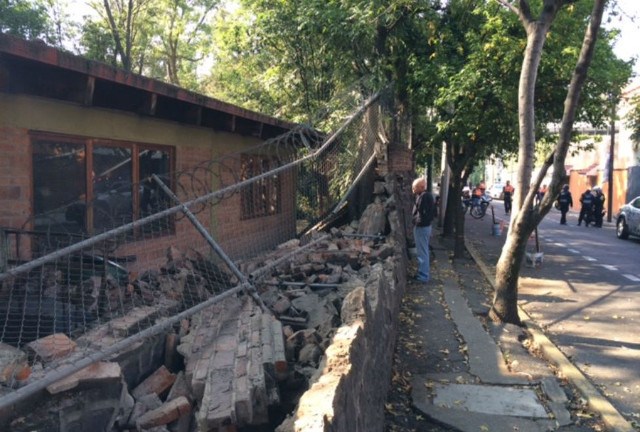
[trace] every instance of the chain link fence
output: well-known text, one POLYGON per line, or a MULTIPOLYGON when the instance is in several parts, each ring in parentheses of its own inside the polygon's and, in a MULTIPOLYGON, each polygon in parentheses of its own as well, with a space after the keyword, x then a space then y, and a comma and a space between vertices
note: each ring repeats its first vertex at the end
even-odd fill
MULTIPOLYGON (((0 230, 0 359, 2 363, 0 408, 4 408, 97 361, 110 358, 128 346, 171 330, 193 315, 229 296, 244 292, 261 304, 259 295, 261 284, 277 266, 282 266, 324 235, 318 232, 333 219, 341 217, 365 180, 372 180, 377 146, 385 140, 384 123, 390 117, 385 98, 377 95, 359 103, 358 109, 328 137, 309 127, 300 127, 256 147, 213 160, 195 163, 190 169, 175 174, 158 168, 138 184, 120 184, 95 195, 92 202, 73 202, 58 210, 36 215, 40 226, 56 227, 44 231, 9 229, 0 230), (299 246, 293 252, 287 247, 275 261, 263 262, 260 254, 294 240, 299 246), (90 234, 64 232, 60 220, 77 218, 90 234)), ((160 162, 161 155, 150 154, 150 163, 160 162)))

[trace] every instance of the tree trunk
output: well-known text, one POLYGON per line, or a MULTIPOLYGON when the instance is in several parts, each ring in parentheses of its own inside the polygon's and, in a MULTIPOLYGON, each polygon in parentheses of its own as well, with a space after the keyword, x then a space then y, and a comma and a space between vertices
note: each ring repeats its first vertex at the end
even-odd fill
POLYGON ((464 253, 466 249, 465 242, 465 216, 462 211, 461 202, 461 193, 463 186, 465 180, 459 172, 452 177, 450 193, 455 199, 455 203, 451 206, 453 210, 452 214, 455 224, 454 258, 462 258, 466 255, 464 253))
POLYGON ((450 237, 454 236, 455 230, 455 220, 456 216, 455 209, 460 206, 460 201, 459 192, 455 190, 452 181, 453 177, 453 173, 451 173, 448 187, 446 207, 445 214, 443 219, 442 236, 450 238, 450 237))
POLYGON ((593 54, 606 0, 595 0, 588 27, 585 33, 581 52, 568 89, 560 132, 552 157, 548 158, 534 184, 535 188, 529 189, 535 149, 534 108, 534 87, 543 47, 547 32, 558 10, 565 2, 561 0, 545 0, 540 20, 533 22, 527 2, 520 0, 521 10, 516 10, 527 32, 527 45, 521 74, 519 92, 519 122, 520 130, 518 184, 514 209, 506 241, 496 267, 496 291, 489 316, 493 321, 520 324, 517 306, 517 293, 520 268, 529 236, 550 209, 554 199, 559 191, 564 171, 564 163, 570 143, 571 132, 580 95, 593 54), (533 206, 533 196, 552 162, 554 166, 554 172, 550 188, 540 205, 533 206))
POLYGON ((496 279, 495 277, 496 290, 494 294, 493 304, 488 316, 495 322, 505 322, 520 325, 521 323, 518 313, 517 301, 518 297, 518 287, 520 267, 526 252, 526 248, 529 237, 535 226, 529 221, 525 221, 523 216, 525 212, 521 212, 517 221, 511 223, 506 241, 496 267, 496 279))

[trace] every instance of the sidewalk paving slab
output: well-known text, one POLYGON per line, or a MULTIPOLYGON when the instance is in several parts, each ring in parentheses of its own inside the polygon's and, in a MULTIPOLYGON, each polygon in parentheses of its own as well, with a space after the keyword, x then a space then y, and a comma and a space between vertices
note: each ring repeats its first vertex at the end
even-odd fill
MULTIPOLYGON (((459 333, 464 341, 468 359, 469 372, 465 374, 437 374, 415 375, 412 380, 412 394, 415 406, 426 414, 440 422, 463 431, 485 430, 490 431, 544 431, 556 429, 559 425, 558 419, 565 423, 570 416, 564 404, 556 402, 550 407, 547 398, 541 399, 544 388, 551 388, 555 399, 560 399, 558 392, 563 393, 559 385, 553 387, 551 382, 555 380, 549 371, 544 386, 529 374, 517 374, 509 370, 500 347, 471 310, 456 281, 445 277, 442 281, 444 299, 459 333)), ((445 250, 435 249, 435 259, 442 272, 454 272, 445 250)))

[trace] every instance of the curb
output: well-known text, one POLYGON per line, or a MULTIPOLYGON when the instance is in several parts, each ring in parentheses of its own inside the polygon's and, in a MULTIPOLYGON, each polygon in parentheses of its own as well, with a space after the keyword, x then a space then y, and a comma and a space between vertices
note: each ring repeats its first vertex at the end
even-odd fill
MULTIPOLYGON (((546 335, 543 331, 524 310, 518 305, 519 314, 525 318, 522 322, 531 334, 534 342, 540 349, 544 357, 558 368, 559 372, 579 391, 587 402, 587 406, 593 411, 600 415, 608 430, 624 432, 637 432, 637 431, 593 385, 587 378, 564 354, 546 335)), ((487 280, 495 291, 495 276, 474 246, 469 243, 465 242, 465 247, 479 267, 487 280)))

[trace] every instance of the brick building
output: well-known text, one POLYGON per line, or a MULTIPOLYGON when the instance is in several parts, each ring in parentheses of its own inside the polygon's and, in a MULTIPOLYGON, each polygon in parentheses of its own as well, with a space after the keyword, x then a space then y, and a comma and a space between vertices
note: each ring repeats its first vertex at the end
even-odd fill
POLYGON ((630 84, 623 90, 620 101, 616 107, 616 117, 613 127, 610 123, 606 128, 598 130, 588 127, 581 130, 582 134, 588 137, 571 149, 573 150, 591 143, 591 150, 570 151, 566 161, 570 187, 573 197, 579 197, 586 190, 597 186, 601 187, 612 206, 612 218, 616 215, 621 206, 640 194, 640 150, 631 138, 632 132, 628 124, 628 116, 633 104, 634 97, 640 94, 640 83, 636 82, 630 84), (613 154, 612 188, 613 196, 609 197, 608 171, 610 154, 613 154))
MULTIPOLYGON (((198 194, 194 190, 187 192, 178 186, 177 172, 185 172, 228 154, 237 155, 227 163, 227 174, 238 180, 269 168, 274 156, 249 153, 249 149, 269 139, 291 130, 294 124, 253 112, 164 83, 67 53, 38 42, 30 42, 0 33, 0 228, 4 229, 4 257, 0 252, 0 269, 10 261, 24 262, 43 252, 33 243, 37 233, 77 235, 81 238, 138 220, 158 209, 160 200, 167 206, 175 205, 149 179, 152 174, 159 175, 184 201, 198 194)), ((235 194, 218 206, 208 206, 196 215, 222 246, 237 254, 246 246, 267 247, 295 235, 295 201, 292 181, 284 181, 280 178, 259 184, 261 190, 235 194), (266 230, 278 233, 275 237, 253 235, 266 230)), ((132 230, 110 255, 133 258, 128 265, 131 269, 142 269, 161 261, 169 244, 180 248, 208 248, 201 236, 186 218, 168 217, 149 225, 132 230)), ((206 184, 205 190, 215 190, 223 183, 230 184, 234 179, 213 178, 207 170, 194 170, 190 184, 206 184)))

